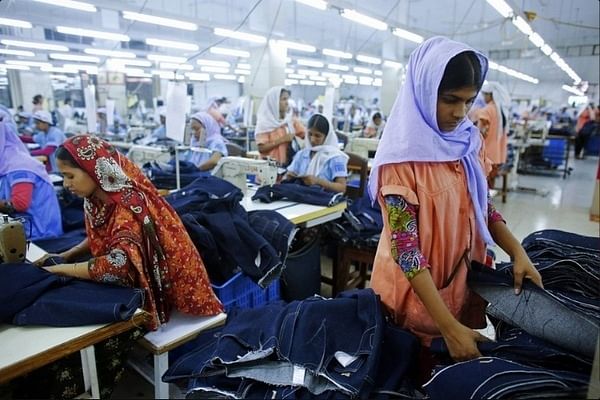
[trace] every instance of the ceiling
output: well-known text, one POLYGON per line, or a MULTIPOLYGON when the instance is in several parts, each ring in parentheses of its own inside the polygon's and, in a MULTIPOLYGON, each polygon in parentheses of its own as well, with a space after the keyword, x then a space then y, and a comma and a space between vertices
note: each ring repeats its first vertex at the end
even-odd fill
MULTIPOLYGON (((443 35, 465 42, 489 55, 492 60, 539 79, 540 83, 571 84, 572 80, 519 31, 484 0, 336 0, 328 1, 330 8, 323 11, 289 0, 219 0, 203 1, 181 0, 87 0, 102 10, 127 10, 198 23, 199 29, 193 32, 124 20, 115 12, 88 13, 39 3, 29 0, 6 0, 0 2, 0 16, 28 20, 36 26, 53 29, 57 24, 126 33, 134 40, 142 40, 148 36, 197 43, 202 50, 224 38, 212 34, 212 27, 236 28, 248 16, 240 30, 275 38, 283 38, 313 45, 320 49, 324 47, 404 61, 417 44, 395 37, 390 31, 377 31, 341 17, 338 10, 350 8, 386 22, 391 26, 403 28, 424 36, 443 35)), ((527 11, 536 14, 529 24, 575 71, 583 80, 597 85, 599 78, 599 8, 600 2, 596 0, 506 0, 522 16, 527 11)), ((43 29, 31 30, 16 29, 8 33, 42 40, 43 29)), ((262 46, 227 38, 221 45, 236 48, 262 46)), ((320 53, 312 54, 291 51, 291 56, 320 57, 320 53)), ((162 52, 179 56, 182 52, 171 50, 162 52)), ((135 47, 136 43, 131 41, 128 46, 135 47)), ((119 47, 111 42, 103 44, 119 47)))

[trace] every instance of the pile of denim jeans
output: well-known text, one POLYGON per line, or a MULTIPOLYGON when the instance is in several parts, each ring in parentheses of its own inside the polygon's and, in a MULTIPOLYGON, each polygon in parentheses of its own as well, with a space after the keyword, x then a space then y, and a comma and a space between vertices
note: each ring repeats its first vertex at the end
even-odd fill
MULTIPOLYGON (((174 160, 170 160, 172 161, 166 164, 164 163, 153 162, 144 164, 142 169, 145 174, 158 189, 174 189, 177 187, 176 178, 176 169, 174 160)), ((180 185, 184 186, 188 185, 198 178, 204 176, 210 175, 210 171, 201 171, 192 163, 185 161, 180 161, 180 185)))
MULTIPOLYGON (((533 233, 523 240, 522 244, 542 277, 544 289, 538 287, 525 279, 521 294, 515 295, 511 263, 498 264, 495 271, 474 261, 468 274, 468 283, 471 288, 489 302, 487 313, 496 324, 496 342, 479 343, 479 350, 486 357, 452 365, 448 356, 444 359, 446 366, 440 367, 425 388, 432 399, 453 398, 485 399, 490 398, 532 399, 537 398, 585 398, 590 375, 592 360, 596 347, 600 317, 600 239, 554 230, 545 230, 533 233), (473 378, 456 381, 457 376, 473 378)), ((431 350, 440 354, 448 354, 443 341, 433 341, 431 350)))
POLYGON ((308 186, 303 184, 301 179, 296 178, 283 181, 273 185, 260 187, 252 198, 252 200, 258 200, 265 203, 270 203, 274 201, 281 200, 293 201, 310 204, 325 206, 333 206, 341 202, 347 200, 342 193, 337 193, 328 191, 317 185, 308 186))
POLYGON ((406 398, 419 398, 410 383, 419 347, 417 338, 409 332, 387 324, 384 318, 378 296, 370 289, 346 291, 334 299, 325 299, 317 296, 300 301, 272 303, 259 309, 236 310, 228 315, 227 325, 202 335, 170 366, 162 381, 187 385, 188 398, 373 398, 381 394, 404 393, 406 398))

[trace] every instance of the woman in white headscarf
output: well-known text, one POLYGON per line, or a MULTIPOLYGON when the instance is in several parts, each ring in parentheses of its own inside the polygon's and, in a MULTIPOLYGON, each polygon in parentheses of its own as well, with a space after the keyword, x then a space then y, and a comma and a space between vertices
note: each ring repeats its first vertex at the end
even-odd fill
POLYGON ((385 126, 385 121, 384 121, 380 112, 376 110, 371 116, 364 131, 364 136, 368 138, 375 138, 379 139, 382 133, 385 126))
POLYGON ((288 103, 290 95, 290 91, 281 86, 275 86, 268 90, 260 105, 257 115, 257 123, 255 129, 255 136, 258 150, 263 158, 269 157, 274 159, 282 166, 287 166, 292 158, 288 154, 288 148, 294 141, 296 132, 298 129, 294 127, 293 121, 288 116, 288 103))
POLYGON ((510 97, 504 87, 496 81, 490 81, 483 84, 481 91, 483 94, 486 106, 474 112, 478 127, 485 138, 485 147, 487 156, 495 166, 506 162, 507 152, 507 139, 509 127, 508 120, 509 115, 508 108, 510 105, 510 97))
POLYGON ((305 148, 296 153, 291 163, 288 168, 288 177, 297 178, 301 178, 306 185, 318 185, 329 191, 343 193, 346 189, 348 155, 339 150, 337 138, 331 124, 323 114, 315 114, 308 120, 308 134, 305 138, 305 148))

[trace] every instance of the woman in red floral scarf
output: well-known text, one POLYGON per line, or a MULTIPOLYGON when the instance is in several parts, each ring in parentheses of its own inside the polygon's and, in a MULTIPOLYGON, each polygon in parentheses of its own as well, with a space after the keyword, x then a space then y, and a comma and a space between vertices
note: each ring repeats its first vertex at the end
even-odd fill
POLYGON ((51 272, 109 283, 138 287, 145 290, 145 308, 153 317, 147 327, 154 330, 161 324, 168 321, 171 308, 193 315, 216 315, 224 309, 212 290, 200 255, 188 235, 179 217, 137 166, 106 142, 92 135, 80 135, 69 139, 56 151, 57 165, 64 178, 64 188, 85 199, 84 205, 87 239, 76 247, 61 254, 67 263, 90 251, 93 258, 84 263, 62 264, 45 268, 51 272))

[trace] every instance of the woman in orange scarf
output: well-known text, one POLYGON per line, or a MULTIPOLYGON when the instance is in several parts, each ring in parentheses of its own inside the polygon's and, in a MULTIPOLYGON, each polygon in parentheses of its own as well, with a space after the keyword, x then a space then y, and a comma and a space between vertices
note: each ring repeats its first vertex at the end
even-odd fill
POLYGON ((69 263, 88 252, 94 257, 85 263, 61 264, 45 268, 54 273, 98 281, 142 288, 145 292, 145 309, 153 316, 147 327, 154 329, 168 321, 170 312, 174 308, 184 313, 196 315, 216 315, 224 309, 213 292, 201 258, 175 211, 158 193, 152 184, 132 162, 113 148, 110 144, 94 136, 80 135, 69 139, 56 152, 57 164, 64 178, 64 188, 85 199, 84 205, 87 239, 76 247, 59 255, 69 263))

